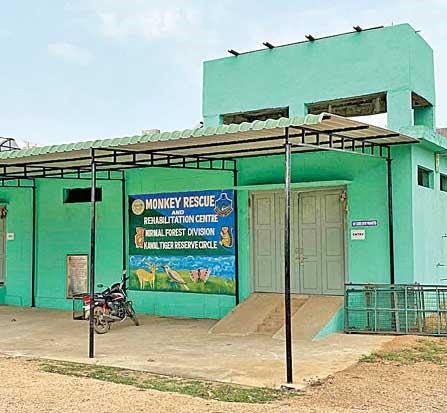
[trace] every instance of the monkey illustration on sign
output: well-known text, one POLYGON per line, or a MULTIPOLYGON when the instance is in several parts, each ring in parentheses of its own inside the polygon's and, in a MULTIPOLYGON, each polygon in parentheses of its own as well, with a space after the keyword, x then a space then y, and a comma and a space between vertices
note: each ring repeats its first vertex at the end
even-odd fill
POLYGON ((219 242, 220 245, 226 248, 231 248, 233 244, 233 229, 228 226, 222 226, 220 231, 221 239, 219 242))
POLYGON ((144 244, 144 228, 142 227, 138 227, 134 230, 136 230, 136 233, 134 237, 135 247, 138 248, 143 248, 144 244))

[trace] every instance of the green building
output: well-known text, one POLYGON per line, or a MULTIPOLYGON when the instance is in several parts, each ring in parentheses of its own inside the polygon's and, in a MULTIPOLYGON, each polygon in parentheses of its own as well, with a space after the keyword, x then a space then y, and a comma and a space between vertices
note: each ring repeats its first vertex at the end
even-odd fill
POLYGON ((163 315, 220 319, 254 292, 284 292, 284 130, 297 146, 292 148, 290 230, 291 292, 312 295, 343 295, 345 283, 404 283, 443 284, 447 276, 447 222, 443 216, 447 206, 447 139, 436 133, 433 50, 409 24, 364 30, 281 46, 272 46, 203 63, 203 128, 169 133, 153 133, 147 135, 1 152, 0 304, 71 309, 71 294, 86 288, 85 267, 79 256, 90 256, 90 199, 92 150, 97 167, 96 238, 95 280, 107 285, 119 278, 123 265, 129 269, 131 297, 138 312, 163 315), (347 118, 386 113, 388 129, 374 127, 347 118), (188 225, 188 215, 194 217, 204 225, 188 225), (171 269, 184 281, 173 279, 171 269))

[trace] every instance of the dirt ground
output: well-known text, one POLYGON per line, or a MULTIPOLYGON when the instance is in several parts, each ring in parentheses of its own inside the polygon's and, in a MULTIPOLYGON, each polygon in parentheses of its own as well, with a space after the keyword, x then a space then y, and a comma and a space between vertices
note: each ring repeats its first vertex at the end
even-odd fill
MULTIPOLYGON (((330 377, 324 382, 316 382, 306 388, 302 395, 288 399, 265 404, 242 404, 217 402, 178 394, 139 389, 130 386, 43 372, 39 369, 38 364, 22 358, 14 358, 0 357, 0 411, 5 413, 28 412, 59 412, 63 411, 80 412, 98 410, 98 406, 112 406, 115 411, 125 410, 131 412, 140 412, 144 411, 186 413, 205 412, 209 413, 264 412, 328 413, 351 412, 447 412, 447 373, 445 365, 430 363, 403 364, 395 361, 385 361, 369 363, 359 363, 330 377)), ((397 338, 385 345, 385 350, 392 351, 411 345, 417 340, 413 337, 397 338)))

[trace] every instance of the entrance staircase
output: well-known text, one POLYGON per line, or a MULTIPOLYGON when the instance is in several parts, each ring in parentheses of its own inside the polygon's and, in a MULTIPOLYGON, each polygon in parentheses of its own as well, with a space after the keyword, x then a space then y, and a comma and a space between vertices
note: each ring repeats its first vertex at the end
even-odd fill
MULTIPOLYGON (((226 316, 220 320, 210 329, 210 333, 214 334, 237 335, 260 334, 279 339, 284 339, 284 295, 275 293, 253 293, 226 316)), ((343 296, 319 296, 297 295, 293 294, 291 298, 292 336, 294 340, 312 340, 332 319, 343 306, 343 296)))

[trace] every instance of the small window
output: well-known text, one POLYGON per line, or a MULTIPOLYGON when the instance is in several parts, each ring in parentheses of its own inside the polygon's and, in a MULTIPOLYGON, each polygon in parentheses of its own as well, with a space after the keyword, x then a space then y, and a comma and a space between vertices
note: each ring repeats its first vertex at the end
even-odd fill
POLYGON ((433 176, 432 178, 433 172, 431 170, 418 166, 418 185, 421 186, 428 188, 433 188, 433 182, 432 184, 433 176))
POLYGON ((440 175, 440 190, 446 192, 447 192, 447 175, 441 174, 440 175))
MULTIPOLYGON (((64 203, 77 203, 90 202, 91 198, 91 188, 73 188, 67 189, 67 187, 64 191, 64 203)), ((102 188, 96 188, 95 196, 97 202, 102 201, 102 188)))

